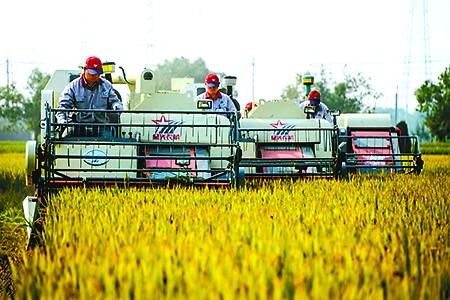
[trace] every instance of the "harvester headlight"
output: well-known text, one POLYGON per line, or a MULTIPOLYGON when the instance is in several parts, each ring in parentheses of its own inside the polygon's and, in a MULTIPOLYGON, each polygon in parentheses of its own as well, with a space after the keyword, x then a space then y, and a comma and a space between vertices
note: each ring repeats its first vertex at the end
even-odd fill
POLYGON ((340 116, 341 113, 340 110, 333 110, 332 112, 331 110, 331 115, 334 116, 340 116))
POLYGON ((201 99, 197 101, 197 108, 200 109, 209 110, 207 109, 212 109, 213 105, 212 100, 205 99, 201 99))
POLYGON ((316 107, 315 106, 307 105, 306 107, 305 105, 304 112, 306 114, 314 114, 316 109, 316 107))

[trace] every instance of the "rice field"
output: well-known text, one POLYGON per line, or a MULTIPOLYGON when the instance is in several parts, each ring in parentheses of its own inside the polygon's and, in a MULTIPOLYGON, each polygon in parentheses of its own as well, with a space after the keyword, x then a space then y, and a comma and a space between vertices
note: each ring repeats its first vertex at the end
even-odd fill
POLYGON ((421 143, 420 145, 422 153, 429 154, 441 154, 450 155, 450 142, 430 142, 426 143, 421 143))
MULTIPOLYGON (((424 156, 425 168, 421 175, 375 176, 356 176, 348 180, 323 180, 250 184, 244 190, 214 190, 189 188, 142 190, 65 190, 51 199, 45 226, 45 247, 29 252, 21 252, 22 262, 13 266, 14 293, 17 298, 65 299, 70 298, 117 299, 180 298, 209 299, 333 299, 337 298, 352 299, 448 299, 450 295, 450 221, 450 156, 424 156)), ((1 154, 2 173, 5 168, 5 154, 1 154)), ((6 159, 13 165, 14 155, 6 159)))
POLYGON ((25 142, 23 141, 0 141, 0 153, 23 153, 25 150, 25 142))

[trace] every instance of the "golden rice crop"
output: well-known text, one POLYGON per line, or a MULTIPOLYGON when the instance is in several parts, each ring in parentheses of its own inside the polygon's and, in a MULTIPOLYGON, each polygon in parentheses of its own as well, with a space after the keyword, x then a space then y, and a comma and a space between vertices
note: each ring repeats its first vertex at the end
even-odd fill
POLYGON ((23 223, 22 210, 20 203, 26 195, 33 192, 25 186, 24 153, 0 153, 0 223, 5 223, 3 222, 21 224, 23 223))
POLYGON ((6 202, 13 202, 14 199, 18 197, 23 199, 26 196, 23 194, 24 190, 28 192, 25 186, 25 182, 24 153, 0 153, 0 212, 2 211, 2 207, 4 207, 6 202))
POLYGON ((13 295, 14 287, 11 277, 11 264, 21 264, 22 258, 21 250, 24 249, 24 245, 26 241, 26 231, 23 225, 24 221, 21 202, 26 195, 33 192, 25 186, 24 157, 23 153, 6 154, 1 152, 2 144, 0 144, 0 299, 6 299, 7 295, 13 295))
POLYGON ((32 298, 36 296, 54 299, 79 298, 134 298, 138 299, 159 298, 231 299, 240 298, 278 299, 331 298, 387 298, 407 299, 448 297, 450 277, 449 242, 449 200, 450 166, 448 156, 430 156, 425 159, 425 170, 422 175, 372 176, 356 176, 348 180, 324 180, 264 183, 241 190, 217 190, 188 188, 143 190, 66 190, 51 198, 45 225, 45 247, 25 257, 24 266, 16 270, 16 297, 32 298))
POLYGON ((22 153, 22 155, 25 151, 26 146, 24 141, 0 141, 0 153, 22 153))
POLYGON ((25 174, 25 154, 23 153, 0 153, 0 169, 1 173, 8 173, 6 172, 17 174, 25 174))

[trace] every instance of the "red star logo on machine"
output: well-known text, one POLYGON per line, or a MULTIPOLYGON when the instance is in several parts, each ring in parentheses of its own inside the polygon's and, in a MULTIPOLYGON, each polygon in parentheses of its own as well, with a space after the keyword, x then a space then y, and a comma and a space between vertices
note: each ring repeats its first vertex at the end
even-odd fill
POLYGON ((172 120, 167 119, 165 115, 162 115, 159 120, 152 120, 155 124, 162 125, 168 125, 172 120))
POLYGON ((278 120, 277 123, 269 124, 274 128, 276 128, 281 127, 287 124, 285 123, 284 123, 280 120, 278 120))

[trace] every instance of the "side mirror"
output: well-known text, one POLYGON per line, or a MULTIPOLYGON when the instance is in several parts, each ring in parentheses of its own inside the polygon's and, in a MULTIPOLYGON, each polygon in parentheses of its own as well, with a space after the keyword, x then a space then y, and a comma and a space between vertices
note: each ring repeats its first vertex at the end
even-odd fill
POLYGON ((212 109, 213 105, 213 104, 212 100, 205 99, 201 99, 197 101, 197 109, 206 110, 212 109))

